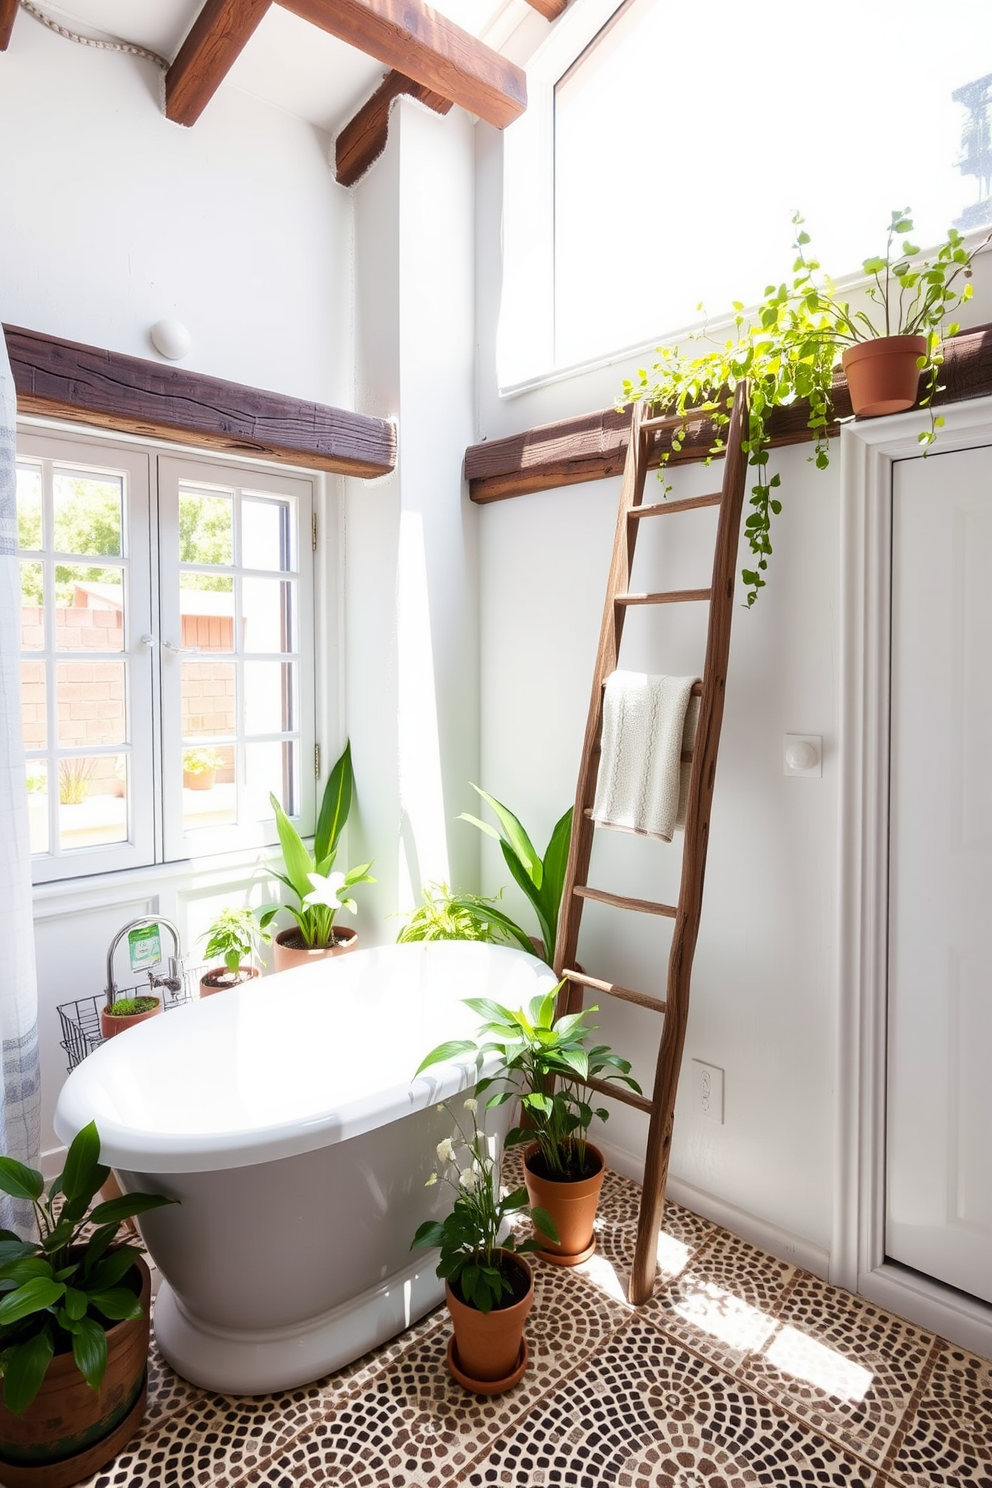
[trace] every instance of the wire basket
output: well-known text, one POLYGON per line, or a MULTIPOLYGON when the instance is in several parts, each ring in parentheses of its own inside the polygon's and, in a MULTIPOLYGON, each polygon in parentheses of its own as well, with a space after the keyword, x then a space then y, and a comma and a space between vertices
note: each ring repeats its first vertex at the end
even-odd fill
MULTIPOLYGON (((63 1036, 59 1044, 68 1056, 67 1070, 71 1072, 84 1058, 105 1041, 101 1031, 100 1010, 105 1004, 105 993, 95 996, 67 1002, 58 1006, 63 1036)), ((152 991, 162 996, 164 1011, 168 1011, 198 998, 200 977, 206 969, 205 964, 198 964, 194 966, 182 966, 183 989, 175 993, 167 988, 150 988, 146 982, 133 987, 116 989, 119 998, 147 995, 152 991)))

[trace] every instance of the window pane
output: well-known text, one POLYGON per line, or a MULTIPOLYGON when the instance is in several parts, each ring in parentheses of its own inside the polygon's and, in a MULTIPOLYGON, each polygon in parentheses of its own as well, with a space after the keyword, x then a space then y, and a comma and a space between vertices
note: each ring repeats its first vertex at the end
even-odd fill
POLYGON ((29 760, 26 765, 26 779, 28 795, 29 839, 31 853, 46 853, 50 851, 49 837, 48 784, 47 763, 42 760, 29 760))
POLYGON ((122 553, 123 483, 122 477, 111 475, 94 476, 56 468, 53 474, 54 526, 54 551, 68 554, 118 556, 122 553))
POLYGON ((116 773, 121 756, 78 756, 61 758, 59 762, 59 839, 62 850, 127 841, 127 816, 126 799, 118 794, 119 782, 116 773))
POLYGON ((44 591, 42 563, 22 560, 20 565, 21 577, 21 647, 25 650, 42 650, 45 644, 43 599, 44 591))
POLYGON ((289 502, 275 499, 268 500, 245 496, 242 503, 242 567, 255 569, 289 571, 295 567, 291 536, 293 523, 289 502))
POLYGON ((184 486, 179 488, 180 561, 184 563, 230 565, 233 560, 233 499, 231 494, 208 493, 184 486))
POLYGON ((235 780, 236 753, 233 746, 191 745, 183 749, 183 826, 186 831, 235 823, 237 819, 237 794, 235 780))
POLYGON ((181 643, 184 647, 192 647, 205 652, 232 652, 234 648, 234 581, 230 576, 190 573, 181 575, 180 610, 182 634, 181 643))
POLYGON ((58 662, 56 680, 58 724, 58 742, 60 746, 92 747, 126 742, 125 713, 125 662, 90 661, 86 662, 58 662))
POLYGON ((182 667, 182 732, 185 741, 190 742, 199 737, 231 736, 235 733, 236 711, 235 667, 233 663, 209 662, 205 663, 184 661, 182 667))
POLYGON ((295 620, 294 614, 295 586, 289 581, 246 577, 242 583, 242 633, 244 650, 249 653, 267 652, 280 653, 294 650, 295 620))
POLYGON ((41 661, 27 661, 22 663, 21 673, 22 679, 21 694, 23 741, 26 750, 43 749, 48 745, 46 680, 46 664, 41 661))
POLYGON ((295 712, 293 691, 294 681, 294 668, 292 663, 251 661, 245 663, 244 702, 246 734, 272 734, 292 730, 295 712))
POLYGON ((40 550, 42 546, 42 480, 40 467, 19 462, 17 466, 16 494, 18 525, 18 542, 21 549, 40 550))
POLYGON ((273 742, 250 744, 245 747, 245 786, 243 794, 242 821, 260 821, 272 818, 272 808, 269 798, 271 792, 289 814, 293 815, 299 810, 298 747, 293 741, 273 742))
POLYGON ((122 570, 115 568, 100 568, 58 564, 55 569, 56 585, 55 642, 57 650, 83 652, 124 650, 123 618, 124 594, 122 570))

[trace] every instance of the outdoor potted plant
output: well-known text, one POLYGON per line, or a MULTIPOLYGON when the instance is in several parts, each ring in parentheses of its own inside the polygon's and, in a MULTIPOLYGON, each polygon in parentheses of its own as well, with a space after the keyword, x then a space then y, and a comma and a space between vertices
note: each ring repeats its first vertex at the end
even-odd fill
POLYGON ((100 1009, 100 1020, 101 1032, 104 1039, 113 1037, 129 1028, 160 1014, 163 1010, 162 999, 150 993, 117 998, 113 1003, 100 1009))
POLYGON ((332 871, 339 839, 349 813, 353 792, 353 774, 349 742, 332 769, 323 794, 314 837, 313 852, 309 851, 274 795, 269 796, 275 815, 286 872, 274 874, 287 887, 296 902, 286 906, 296 923, 276 934, 273 948, 274 968, 277 972, 324 957, 337 955, 357 948, 357 931, 334 925, 336 913, 343 907, 356 914, 357 906, 347 891, 357 883, 375 881, 368 872, 371 861, 343 873, 332 871))
POLYGON ((528 1215, 546 1231, 554 1231, 550 1216, 528 1209, 527 1193, 522 1187, 505 1194, 501 1189, 501 1160, 496 1154, 496 1141, 479 1128, 475 1097, 463 1101, 473 1123, 469 1134, 456 1118, 454 1133, 436 1146, 437 1164, 427 1184, 446 1183, 455 1195, 450 1213, 442 1221, 428 1220, 419 1226, 410 1247, 441 1247, 436 1274, 446 1281, 446 1300, 455 1330, 447 1351, 448 1367, 459 1384, 476 1393, 490 1395, 504 1392, 519 1382, 528 1365, 528 1348, 522 1332, 534 1298, 533 1275, 522 1254, 538 1249, 535 1239, 518 1240, 509 1228, 509 1220, 528 1215))
POLYGON ((223 959, 223 964, 212 968, 204 973, 199 983, 200 996, 204 997, 233 987, 259 976, 259 969, 253 962, 262 945, 271 943, 272 939, 266 928, 276 913, 275 907, 257 913, 251 907, 223 908, 201 939, 206 940, 205 954, 208 958, 218 956, 223 959))
POLYGON ((595 1250, 594 1221, 605 1170, 604 1156, 587 1138, 593 1117, 605 1121, 610 1113, 601 1108, 593 1109, 581 1091, 581 1082, 593 1078, 619 1081, 640 1094, 640 1087, 630 1074, 630 1063, 603 1045, 585 1047, 597 1027, 586 1022, 597 1006, 555 1019, 556 1000, 565 982, 533 999, 527 1011, 510 1009, 487 999, 467 999, 465 1004, 484 1019, 477 1040, 450 1041, 435 1048, 422 1063, 418 1071, 468 1052, 499 1055, 497 1073, 478 1082, 477 1095, 498 1081, 500 1088, 487 1102, 493 1107, 518 1097, 527 1126, 512 1128, 506 1139, 507 1149, 524 1144, 525 1179, 531 1204, 551 1217, 553 1230, 537 1221, 540 1256, 558 1265, 573 1266, 587 1259, 595 1250))
POLYGON ((0 1478, 7 1488, 64 1488, 94 1474, 117 1454, 140 1426, 145 1404, 150 1276, 138 1243, 118 1238, 124 1221, 174 1200, 158 1195, 134 1193, 90 1206, 111 1171, 100 1163, 100 1138, 93 1122, 79 1132, 68 1149, 64 1170, 46 1189, 41 1173, 9 1157, 0 1157, 0 1190, 32 1205, 39 1239, 22 1239, 10 1230, 0 1230, 0 1363, 3 1373, 3 1401, 0 1407, 0 1478))
POLYGON ((191 748, 183 751, 182 763, 183 771, 183 786, 188 789, 203 791, 212 789, 215 784, 217 771, 224 766, 224 758, 218 751, 208 748, 191 748))
MULTIPOLYGON (((769 419, 776 408, 807 399, 808 423, 814 442, 811 460, 819 470, 830 463, 826 432, 833 419, 833 401, 840 360, 851 371, 850 388, 855 413, 876 414, 914 405, 920 373, 926 378, 920 406, 931 408, 930 427, 918 436, 924 447, 931 445, 944 420, 932 410, 943 360, 942 339, 960 329, 946 318, 972 295, 970 264, 989 238, 969 252, 960 233, 952 228, 932 256, 917 264, 920 250, 907 240, 893 256, 893 237, 913 229, 909 209, 891 214, 885 255, 864 260, 866 306, 853 309, 848 301, 839 299, 829 277, 818 278, 819 262, 805 253, 810 239, 797 212, 792 280, 770 284, 758 306, 749 312, 736 301, 731 329, 717 341, 706 328, 689 336, 685 346, 658 347, 659 361, 623 383, 621 403, 645 400, 666 413, 708 417, 717 428, 711 455, 721 454, 736 385, 745 378, 749 384, 749 421, 743 446, 755 478, 744 528, 756 567, 742 570, 748 606, 756 601, 771 554, 771 516, 781 513, 779 474, 769 474, 769 419), (858 365, 880 362, 880 343, 891 335, 921 338, 909 347, 909 386, 898 393, 867 394, 864 403, 858 385, 858 365)), ((672 434, 671 447, 660 452, 662 479, 667 461, 683 447, 685 428, 672 434)))
POLYGON ((488 911, 490 919, 503 930, 509 940, 542 957, 549 965, 553 964, 559 914, 569 850, 573 809, 569 807, 555 825, 543 857, 538 853, 518 818, 505 806, 473 783, 473 788, 492 809, 499 821, 499 829, 467 812, 459 817, 499 841, 504 859, 514 879, 533 907, 539 926, 540 936, 532 937, 503 912, 492 908, 488 911))

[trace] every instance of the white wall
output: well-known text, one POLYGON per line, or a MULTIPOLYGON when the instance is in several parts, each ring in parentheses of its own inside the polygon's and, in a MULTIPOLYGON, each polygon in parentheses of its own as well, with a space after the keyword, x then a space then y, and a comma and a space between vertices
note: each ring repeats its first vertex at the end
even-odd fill
POLYGON ((194 347, 183 365, 236 381, 347 407, 352 406, 351 198, 333 179, 328 137, 304 121, 228 87, 220 89, 193 130, 167 122, 160 104, 161 71, 149 61, 72 44, 23 15, 0 59, 0 192, 4 229, 0 235, 0 318, 9 323, 139 356, 156 358, 147 331, 161 317, 176 316, 188 326, 194 347))

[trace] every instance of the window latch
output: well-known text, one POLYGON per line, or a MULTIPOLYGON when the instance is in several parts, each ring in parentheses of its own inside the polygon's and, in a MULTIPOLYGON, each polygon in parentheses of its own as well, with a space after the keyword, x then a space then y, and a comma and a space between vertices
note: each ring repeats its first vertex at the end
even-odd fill
POLYGON ((175 654, 201 654, 201 648, 197 646, 189 647, 179 645, 171 641, 166 640, 162 642, 164 648, 175 654))

